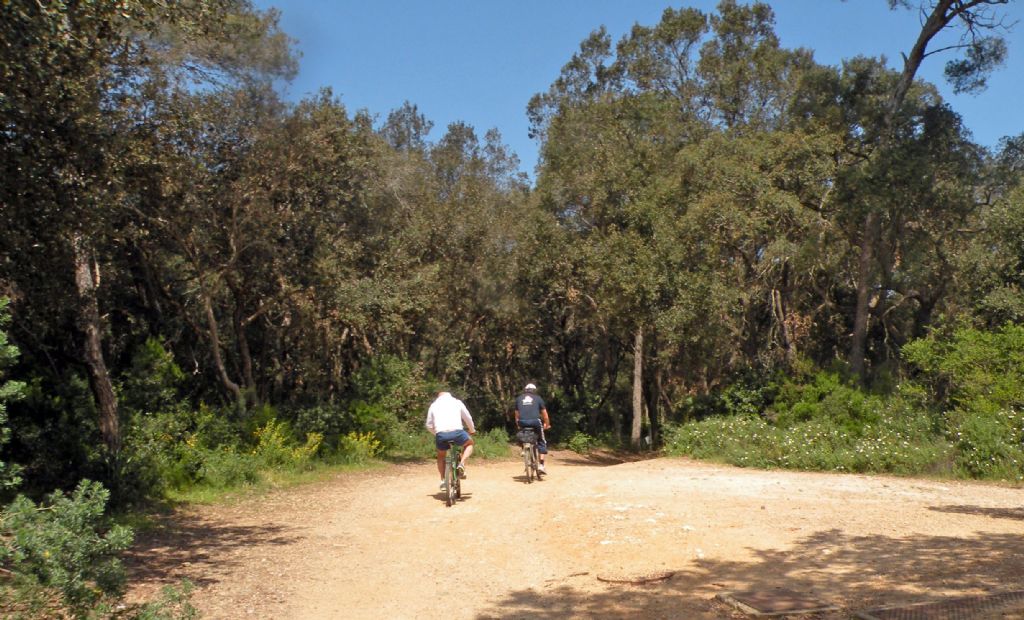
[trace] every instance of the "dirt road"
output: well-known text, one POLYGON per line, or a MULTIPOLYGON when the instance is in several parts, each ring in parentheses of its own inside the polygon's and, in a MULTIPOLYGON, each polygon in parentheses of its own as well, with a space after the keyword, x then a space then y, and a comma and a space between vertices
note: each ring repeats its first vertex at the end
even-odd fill
POLYGON ((545 481, 527 484, 516 461, 472 461, 462 503, 447 509, 439 492, 433 462, 400 465, 349 475, 228 506, 201 507, 173 518, 168 529, 143 537, 135 551, 133 596, 146 596, 161 585, 187 576, 198 586, 193 600, 206 618, 634 618, 716 618, 745 617, 715 596, 730 591, 778 592, 780 588, 842 608, 815 618, 847 618, 853 609, 1024 589, 1024 490, 993 485, 866 476, 748 470, 666 458, 625 463, 611 457, 556 453, 545 481))

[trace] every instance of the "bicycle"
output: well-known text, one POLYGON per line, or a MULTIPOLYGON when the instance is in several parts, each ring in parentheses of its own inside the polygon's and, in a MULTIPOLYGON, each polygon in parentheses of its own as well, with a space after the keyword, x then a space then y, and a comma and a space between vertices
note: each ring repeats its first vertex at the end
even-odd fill
POLYGON ((540 480, 539 459, 539 453, 537 445, 537 434, 531 429, 521 429, 517 435, 521 442, 523 450, 522 453, 525 473, 528 483, 532 483, 533 479, 540 480))
POLYGON ((446 454, 445 473, 446 507, 451 507, 457 500, 461 498, 461 480, 458 475, 458 468, 461 456, 461 447, 453 441, 448 441, 448 450, 446 454))

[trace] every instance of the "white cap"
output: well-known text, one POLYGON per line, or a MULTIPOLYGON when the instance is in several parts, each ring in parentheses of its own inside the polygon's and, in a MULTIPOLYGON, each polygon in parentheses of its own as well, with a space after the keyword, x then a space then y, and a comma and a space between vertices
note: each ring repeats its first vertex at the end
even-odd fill
POLYGON ((526 391, 535 390, 537 389, 536 385, 532 383, 528 383, 524 388, 526 391))

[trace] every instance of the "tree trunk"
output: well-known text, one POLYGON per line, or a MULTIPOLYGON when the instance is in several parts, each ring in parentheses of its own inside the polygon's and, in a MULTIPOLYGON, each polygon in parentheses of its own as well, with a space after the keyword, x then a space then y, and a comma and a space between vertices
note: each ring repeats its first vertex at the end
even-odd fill
POLYGON ((91 260, 87 244, 80 233, 75 233, 71 241, 73 253, 76 289, 79 297, 78 318, 79 327, 84 335, 84 358, 89 371, 90 386, 96 402, 99 414, 99 427, 104 443, 112 455, 118 455, 121 445, 118 415, 118 403, 103 355, 102 346, 102 322, 99 311, 96 288, 99 280, 98 268, 91 260))
POLYGON ((253 404, 259 405, 259 397, 257 393, 253 372, 253 367, 251 353, 246 334, 247 323, 244 319, 241 304, 236 300, 236 307, 234 315, 237 344, 243 373, 242 377, 245 387, 245 391, 248 397, 252 400, 253 404))
POLYGON ((630 444, 634 450, 639 450, 641 443, 641 435, 643 414, 643 328, 637 328, 634 339, 633 397, 632 398, 633 414, 630 444))
POLYGON ((209 294, 204 290, 201 294, 208 325, 208 334, 210 339, 211 349, 218 375, 222 383, 234 399, 240 411, 245 411, 245 400, 239 385, 232 381, 228 375, 220 350, 219 331, 209 294))
POLYGON ((869 307, 871 270, 874 233, 878 220, 878 214, 872 211, 865 217, 858 264, 856 303, 854 322, 849 359, 851 370, 856 377, 863 383, 865 379, 865 360, 869 307))

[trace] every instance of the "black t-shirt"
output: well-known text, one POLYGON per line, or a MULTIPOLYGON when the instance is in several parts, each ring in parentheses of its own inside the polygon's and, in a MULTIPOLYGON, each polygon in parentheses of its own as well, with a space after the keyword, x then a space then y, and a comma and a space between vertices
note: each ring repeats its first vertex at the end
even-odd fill
POLYGON ((524 393, 519 396, 516 401, 516 408, 519 412, 519 421, 539 420, 541 410, 546 408, 543 400, 539 395, 532 393, 524 393))

